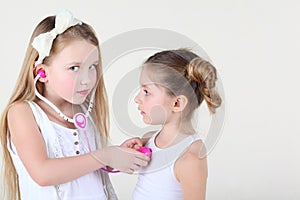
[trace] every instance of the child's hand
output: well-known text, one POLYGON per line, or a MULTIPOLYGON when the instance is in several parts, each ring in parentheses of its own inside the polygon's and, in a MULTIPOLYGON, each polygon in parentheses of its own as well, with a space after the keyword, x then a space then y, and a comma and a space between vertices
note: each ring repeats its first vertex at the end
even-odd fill
POLYGON ((143 146, 142 140, 140 138, 136 137, 135 138, 131 138, 123 142, 120 146, 123 147, 132 148, 136 150, 137 150, 142 146, 143 146))
POLYGON ((111 147, 106 147, 93 153, 93 155, 98 161, 106 166, 109 166, 115 169, 131 174, 135 171, 139 170, 142 167, 147 166, 150 159, 148 156, 131 148, 118 146, 109 146, 111 147))

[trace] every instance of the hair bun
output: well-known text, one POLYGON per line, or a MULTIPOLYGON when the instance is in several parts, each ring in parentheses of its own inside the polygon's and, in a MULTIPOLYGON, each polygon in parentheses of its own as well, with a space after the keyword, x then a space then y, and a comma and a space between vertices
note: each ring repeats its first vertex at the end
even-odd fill
POLYGON ((187 68, 187 74, 189 79, 198 82, 202 85, 204 85, 209 89, 215 87, 215 83, 217 79, 216 70, 214 66, 207 61, 199 57, 197 57, 190 61, 190 62, 187 68))
POLYGON ((209 110, 213 113, 214 113, 216 108, 218 108, 221 104, 221 98, 217 91, 215 87, 217 79, 217 76, 216 69, 212 64, 205 60, 199 57, 197 57, 190 61, 190 62, 187 67, 187 77, 191 82, 194 81, 200 84, 200 90, 208 106, 209 110))

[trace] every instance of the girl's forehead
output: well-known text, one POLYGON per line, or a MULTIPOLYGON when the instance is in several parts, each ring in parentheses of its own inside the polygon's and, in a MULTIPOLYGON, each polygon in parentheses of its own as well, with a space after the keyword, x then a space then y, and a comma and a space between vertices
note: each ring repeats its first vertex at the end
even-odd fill
POLYGON ((140 77, 140 85, 145 86, 150 86, 155 84, 155 82, 149 77, 151 77, 153 76, 149 73, 153 73, 148 70, 143 69, 141 72, 140 77))
POLYGON ((152 91, 162 91, 164 87, 163 86, 161 83, 156 82, 152 80, 145 74, 143 76, 141 73, 140 82, 140 86, 144 88, 149 89, 152 91))
POLYGON ((157 88, 164 87, 164 84, 163 79, 162 81, 160 77, 159 79, 157 74, 155 74, 155 71, 151 69, 146 69, 148 68, 144 67, 141 72, 140 77, 140 85, 142 86, 146 86, 150 88, 157 88))
POLYGON ((84 40, 76 40, 71 42, 62 49, 63 50, 56 55, 55 56, 55 60, 57 60, 57 62, 62 62, 65 64, 67 64, 71 62, 81 63, 92 62, 98 61, 99 52, 97 47, 94 45, 84 40))
POLYGON ((148 74, 145 70, 142 70, 140 74, 140 83, 149 82, 150 82, 150 78, 148 74))

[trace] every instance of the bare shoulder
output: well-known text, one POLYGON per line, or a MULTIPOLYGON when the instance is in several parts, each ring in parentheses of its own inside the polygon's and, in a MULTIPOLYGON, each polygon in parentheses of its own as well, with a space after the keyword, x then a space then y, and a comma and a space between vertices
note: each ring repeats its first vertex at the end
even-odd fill
POLYGON ((192 162, 198 162, 199 160, 207 158, 206 157, 206 149, 204 144, 202 140, 198 140, 194 142, 193 142, 181 156, 182 157, 178 158, 177 162, 187 163, 192 162), (188 161, 190 162, 185 162, 188 161))
POLYGON ((12 105, 11 105, 8 111, 8 117, 7 115, 8 122, 8 126, 10 130, 10 132, 14 132, 14 130, 21 130, 22 127, 23 129, 22 133, 23 132, 27 130, 26 129, 27 127, 30 131, 33 126, 37 126, 34 116, 29 104, 26 102, 18 102, 12 105))
POLYGON ((9 107, 8 114, 8 118, 11 119, 22 118, 27 116, 32 115, 32 112, 30 107, 28 103, 26 102, 18 102, 14 104, 9 107))
POLYGON ((189 156, 196 157, 199 159, 204 158, 206 158, 207 154, 206 156, 206 149, 205 145, 202 140, 197 140, 191 144, 187 150, 183 155, 189 156))
POLYGON ((175 168, 174 168, 176 176, 179 180, 181 176, 185 176, 187 172, 189 172, 193 171, 194 174, 197 171, 201 173, 202 174, 207 174, 207 167, 206 150, 205 146, 202 140, 198 140, 194 142, 187 148, 187 149, 177 160, 175 164, 175 168))

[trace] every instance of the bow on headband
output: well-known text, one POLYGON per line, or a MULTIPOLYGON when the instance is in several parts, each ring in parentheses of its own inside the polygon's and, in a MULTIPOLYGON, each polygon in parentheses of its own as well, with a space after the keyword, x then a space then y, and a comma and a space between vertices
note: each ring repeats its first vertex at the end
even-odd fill
POLYGON ((41 34, 34 38, 32 45, 38 52, 39 53, 39 57, 37 61, 35 62, 35 66, 42 63, 45 57, 49 56, 52 46, 53 41, 57 36, 65 31, 69 28, 78 24, 81 25, 82 23, 81 21, 73 17, 72 13, 66 10, 63 10, 56 15, 55 22, 55 28, 48 32, 44 33, 41 34))

